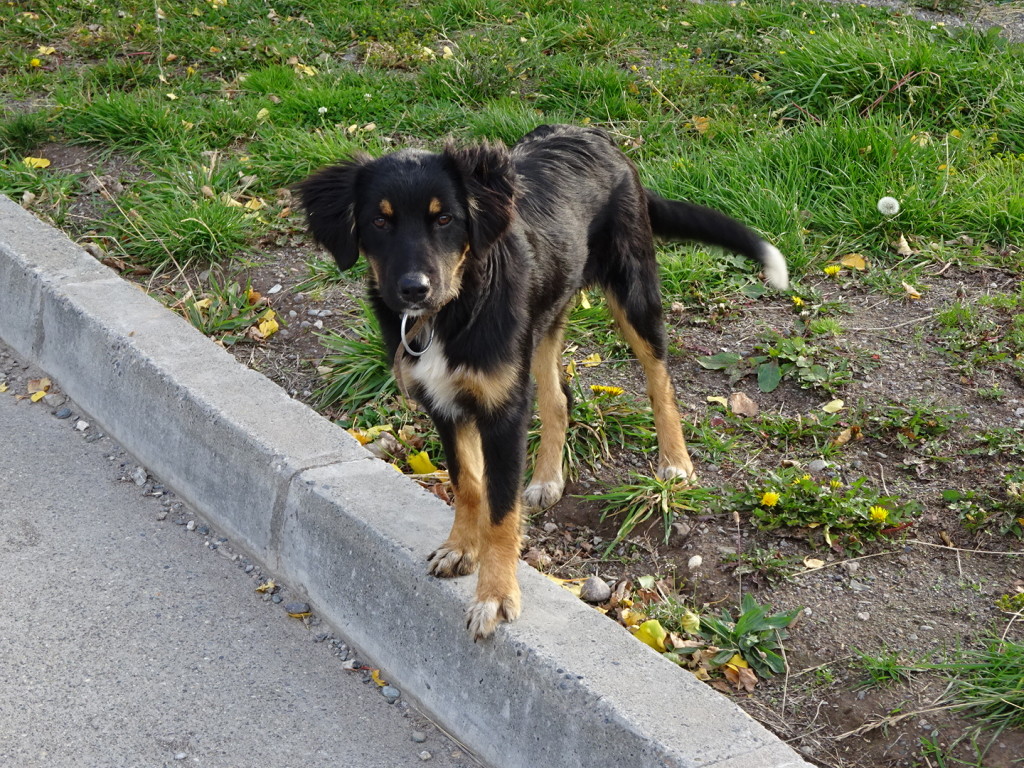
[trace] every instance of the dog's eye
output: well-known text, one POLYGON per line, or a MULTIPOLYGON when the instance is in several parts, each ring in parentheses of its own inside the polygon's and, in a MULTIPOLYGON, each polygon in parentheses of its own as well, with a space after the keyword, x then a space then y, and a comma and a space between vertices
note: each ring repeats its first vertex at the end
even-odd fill
POLYGON ((452 222, 453 218, 452 214, 443 213, 436 218, 436 222, 437 226, 442 227, 446 226, 452 222))
POLYGON ((379 229, 383 229, 387 226, 388 222, 387 218, 383 216, 377 216, 373 218, 372 222, 375 227, 379 229))

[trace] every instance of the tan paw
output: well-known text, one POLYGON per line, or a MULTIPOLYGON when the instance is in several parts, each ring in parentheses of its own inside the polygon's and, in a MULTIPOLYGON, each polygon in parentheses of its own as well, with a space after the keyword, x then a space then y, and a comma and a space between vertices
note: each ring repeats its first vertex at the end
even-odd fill
POLYGON ((564 482, 558 481, 545 482, 532 484, 526 488, 523 494, 523 504, 530 509, 546 509, 552 506, 562 498, 564 487, 564 482))
POLYGON ((680 479, 684 480, 689 484, 695 484, 697 479, 695 471, 691 464, 688 468, 673 465, 661 466, 657 471, 657 477, 661 480, 680 479))
POLYGON ((449 578, 471 574, 476 570, 478 564, 475 554, 461 549, 451 547, 446 544, 434 551, 428 558, 428 573, 441 578, 449 578))
POLYGON ((517 589, 516 594, 511 594, 501 599, 487 599, 474 601, 467 611, 467 626, 475 641, 490 636, 500 623, 515 620, 521 613, 520 596, 517 589))

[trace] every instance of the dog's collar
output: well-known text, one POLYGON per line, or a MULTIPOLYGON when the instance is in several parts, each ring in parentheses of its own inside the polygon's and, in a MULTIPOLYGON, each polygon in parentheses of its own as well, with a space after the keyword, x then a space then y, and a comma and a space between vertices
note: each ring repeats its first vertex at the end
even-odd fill
POLYGON ((406 326, 410 316, 408 312, 403 312, 401 319, 401 343, 406 353, 414 357, 421 357, 430 347, 434 338, 434 326, 430 321, 430 317, 423 315, 416 317, 411 330, 407 332, 406 326), (429 323, 429 335, 426 342, 421 349, 416 350, 411 346, 410 341, 416 340, 429 323))

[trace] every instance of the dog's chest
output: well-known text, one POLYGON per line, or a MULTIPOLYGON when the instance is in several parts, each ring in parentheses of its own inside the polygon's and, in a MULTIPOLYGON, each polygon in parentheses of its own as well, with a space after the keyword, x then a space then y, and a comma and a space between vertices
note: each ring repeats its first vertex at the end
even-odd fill
POLYGON ((522 366, 514 362, 503 363, 483 370, 467 364, 452 365, 448 358, 442 341, 436 338, 423 354, 414 360, 407 357, 401 360, 401 376, 410 386, 416 396, 425 402, 431 414, 458 420, 467 415, 467 407, 473 415, 483 412, 493 412, 504 407, 524 385, 521 379, 522 366))
POLYGON ((444 351, 444 344, 439 340, 435 340, 415 362, 407 358, 402 361, 402 374, 405 379, 419 388, 429 399, 432 411, 437 411, 449 418, 458 418, 463 411, 456 400, 461 390, 458 381, 459 377, 453 373, 444 351))

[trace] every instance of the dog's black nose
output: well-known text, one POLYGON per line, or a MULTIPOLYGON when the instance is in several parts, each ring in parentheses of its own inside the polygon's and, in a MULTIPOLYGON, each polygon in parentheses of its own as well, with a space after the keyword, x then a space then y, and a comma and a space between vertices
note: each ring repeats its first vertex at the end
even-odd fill
POLYGON ((420 273, 407 273, 399 278, 398 285, 400 295, 403 300, 410 303, 420 302, 426 298, 430 288, 430 284, 427 275, 420 273))

